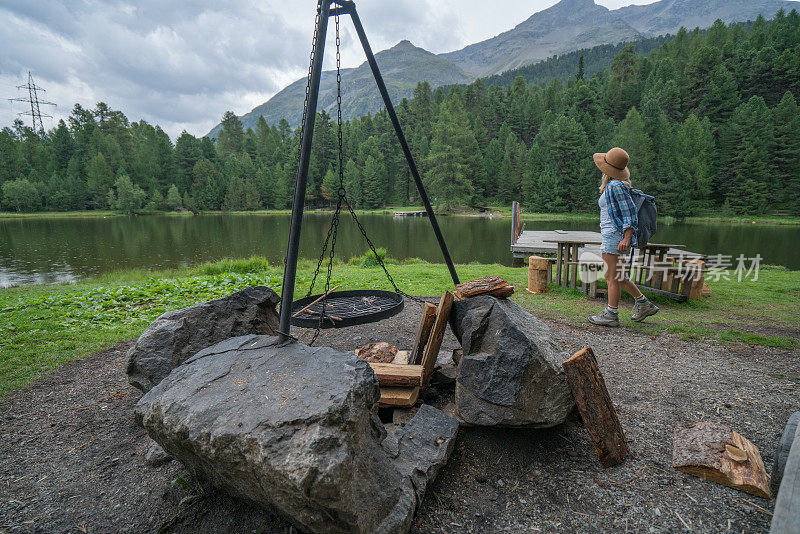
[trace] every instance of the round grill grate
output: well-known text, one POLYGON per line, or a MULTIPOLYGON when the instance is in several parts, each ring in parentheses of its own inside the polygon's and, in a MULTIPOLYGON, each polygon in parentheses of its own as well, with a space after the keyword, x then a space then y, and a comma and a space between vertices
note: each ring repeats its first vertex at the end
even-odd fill
POLYGON ((320 328, 337 328, 369 323, 381 320, 398 314, 404 308, 404 300, 402 296, 394 292, 378 290, 350 290, 330 293, 326 298, 314 304, 301 313, 294 316, 297 312, 319 298, 321 294, 315 295, 298 300, 293 303, 291 325, 308 328, 316 328, 320 326, 320 316, 325 305, 325 317, 320 328))

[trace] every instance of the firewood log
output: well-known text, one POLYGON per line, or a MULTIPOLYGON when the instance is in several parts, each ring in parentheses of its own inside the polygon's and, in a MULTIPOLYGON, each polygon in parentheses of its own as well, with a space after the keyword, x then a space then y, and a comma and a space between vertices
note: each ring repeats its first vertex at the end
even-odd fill
POLYGON ((510 296, 514 293, 514 286, 509 284, 505 280, 498 276, 491 276, 456 285, 455 290, 455 295, 460 299, 465 299, 480 295, 490 295, 499 298, 506 298, 510 296))

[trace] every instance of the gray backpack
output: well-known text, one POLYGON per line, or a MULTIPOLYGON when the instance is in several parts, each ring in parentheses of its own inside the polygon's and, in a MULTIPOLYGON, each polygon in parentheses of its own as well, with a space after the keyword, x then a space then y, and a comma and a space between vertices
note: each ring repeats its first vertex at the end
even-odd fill
POLYGON ((650 239, 657 232, 657 209, 654 197, 645 193, 637 189, 631 189, 630 193, 637 210, 638 225, 636 233, 638 248, 642 248, 649 243, 650 239))

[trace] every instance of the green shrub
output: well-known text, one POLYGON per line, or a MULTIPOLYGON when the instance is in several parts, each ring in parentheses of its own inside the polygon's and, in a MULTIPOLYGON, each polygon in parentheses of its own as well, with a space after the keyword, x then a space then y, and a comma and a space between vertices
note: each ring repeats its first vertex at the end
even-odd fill
POLYGON ((350 259, 349 264, 352 265, 359 265, 366 268, 375 267, 379 266, 378 257, 383 262, 387 262, 387 250, 381 247, 376 249, 377 259, 376 255, 369 251, 360 256, 357 256, 350 259))

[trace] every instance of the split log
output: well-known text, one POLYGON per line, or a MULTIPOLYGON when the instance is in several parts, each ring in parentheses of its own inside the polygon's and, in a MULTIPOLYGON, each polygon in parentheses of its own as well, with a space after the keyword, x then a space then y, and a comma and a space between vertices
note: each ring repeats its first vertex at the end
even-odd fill
POLYGON ((529 256, 528 279, 528 283, 527 290, 532 293, 543 293, 547 292, 548 283, 549 279, 550 263, 549 259, 537 256, 529 256))
POLYGON ((427 385, 429 381, 435 365, 444 335, 453 302, 453 296, 450 292, 446 292, 441 298, 438 306, 435 320, 432 332, 424 351, 422 360, 423 372, 423 384, 427 385))
POLYGON ((419 397, 420 387, 407 388, 401 387, 380 387, 380 394, 379 405, 387 407, 410 407, 415 405, 419 397))
POLYGON ((375 343, 369 343, 354 351, 357 357, 365 360, 371 363, 375 362, 384 363, 392 362, 398 351, 398 347, 385 342, 379 342, 375 343))
POLYGON ((409 358, 410 354, 409 351, 398 351, 391 363, 396 364, 409 364, 409 358))
POLYGON ((681 471, 704 478, 764 498, 770 498, 769 478, 766 473, 764 465, 758 449, 749 441, 724 424, 705 422, 692 424, 678 425, 674 430, 673 467, 681 471))
POLYGON ((490 295, 499 298, 506 298, 512 295, 514 291, 514 286, 509 284, 503 278, 496 276, 491 276, 455 285, 455 295, 460 299, 464 299, 480 295, 490 295))
POLYGON ((783 472, 783 478, 780 485, 774 510, 774 515, 771 526, 770 534, 800 534, 800 424, 795 429, 793 441, 783 472))
POLYGON ((422 383, 422 372, 423 370, 421 365, 415 365, 388 363, 379 363, 369 363, 378 380, 380 386, 395 387, 409 387, 420 386, 422 383))
POLYGON ((416 334, 414 344, 409 359, 409 363, 418 364, 421 362, 425 346, 426 346, 436 317, 436 306, 426 302, 423 307, 422 313, 416 334))
POLYGON ((598 454, 601 464, 605 468, 618 464, 627 456, 628 451, 626 439, 592 349, 587 347, 574 355, 562 364, 577 406, 587 430, 598 454))

